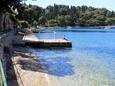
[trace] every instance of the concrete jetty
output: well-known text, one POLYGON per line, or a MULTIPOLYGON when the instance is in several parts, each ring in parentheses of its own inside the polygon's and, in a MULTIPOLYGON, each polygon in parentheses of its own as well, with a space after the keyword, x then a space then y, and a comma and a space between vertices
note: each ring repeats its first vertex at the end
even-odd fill
POLYGON ((28 46, 38 48, 71 48, 72 47, 72 43, 66 39, 64 38, 57 38, 53 39, 55 38, 51 39, 40 39, 33 34, 28 34, 30 35, 25 35, 22 40, 23 41, 17 44, 19 45, 28 46))

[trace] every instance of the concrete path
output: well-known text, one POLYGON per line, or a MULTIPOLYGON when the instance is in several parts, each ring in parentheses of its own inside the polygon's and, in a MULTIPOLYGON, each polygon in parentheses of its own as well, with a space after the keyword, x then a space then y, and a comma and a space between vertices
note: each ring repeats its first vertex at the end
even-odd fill
POLYGON ((17 79, 19 86, 60 86, 54 81, 53 80, 53 78, 49 77, 50 76, 46 73, 44 72, 47 72, 42 69, 44 68, 41 62, 36 59, 36 56, 30 53, 16 52, 15 51, 14 56, 12 59, 14 66, 15 71, 16 73, 17 79), (50 83, 53 82, 54 82, 55 83, 50 83))

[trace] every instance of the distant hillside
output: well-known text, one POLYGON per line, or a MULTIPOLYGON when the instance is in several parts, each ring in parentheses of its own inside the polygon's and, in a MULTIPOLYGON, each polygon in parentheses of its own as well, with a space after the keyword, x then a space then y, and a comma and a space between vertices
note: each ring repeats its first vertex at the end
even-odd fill
POLYGON ((72 6, 70 7, 66 5, 58 5, 54 4, 54 6, 48 6, 48 7, 44 9, 41 7, 33 5, 24 5, 20 6, 19 11, 19 15, 18 13, 17 18, 20 20, 24 20, 30 24, 34 25, 38 25, 53 26, 51 27, 58 26, 62 26, 60 27, 69 26, 100 26, 111 25, 115 25, 115 13, 114 11, 110 11, 105 8, 98 8, 83 6, 76 6, 78 7, 72 6))

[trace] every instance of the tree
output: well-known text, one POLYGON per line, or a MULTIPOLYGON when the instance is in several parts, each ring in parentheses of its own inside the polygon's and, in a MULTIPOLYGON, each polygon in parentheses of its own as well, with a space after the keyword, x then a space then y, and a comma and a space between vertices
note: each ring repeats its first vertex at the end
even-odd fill
POLYGON ((42 15, 39 19, 39 24, 41 25, 45 25, 45 24, 47 21, 47 19, 43 16, 42 15))
POLYGON ((54 19, 52 19, 47 22, 47 26, 51 27, 58 26, 58 21, 54 19))
POLYGON ((17 13, 15 12, 16 8, 17 10, 20 5, 21 0, 1 0, 0 3, 0 18, 1 22, 0 23, 0 27, 1 31, 5 31, 9 29, 13 28, 13 27, 17 22, 16 17, 17 13))
POLYGON ((108 25, 115 25, 115 18, 107 18, 105 22, 107 26, 108 25))
POLYGON ((38 22, 39 18, 43 15, 44 15, 44 9, 35 5, 21 5, 19 10, 19 14, 17 16, 18 19, 21 20, 25 20, 29 22, 29 24, 33 24, 34 21, 38 22))
POLYGON ((21 5, 20 9, 19 10, 18 19, 20 20, 24 20, 28 21, 29 24, 33 24, 33 22, 35 22, 39 24, 40 25, 62 26, 76 26, 74 25, 81 26, 89 26, 104 25, 108 25, 112 23, 112 25, 115 24, 113 19, 115 18, 115 13, 114 11, 110 11, 105 8, 97 8, 85 6, 76 6, 78 7, 73 6, 69 7, 68 5, 58 5, 54 4, 54 6, 48 6, 48 7, 44 9, 40 7, 33 5, 21 5))
POLYGON ((19 7, 21 0, 1 0, 0 3, 0 12, 4 12, 2 13, 7 12, 8 12, 12 13, 13 11, 14 10, 19 7))

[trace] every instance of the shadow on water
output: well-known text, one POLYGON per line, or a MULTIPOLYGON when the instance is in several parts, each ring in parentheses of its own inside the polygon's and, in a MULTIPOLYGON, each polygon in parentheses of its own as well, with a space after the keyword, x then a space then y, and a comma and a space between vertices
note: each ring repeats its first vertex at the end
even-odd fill
POLYGON ((74 74, 73 70, 73 66, 70 64, 71 58, 65 57, 58 57, 54 58, 50 58, 44 59, 40 59, 41 62, 45 62, 43 63, 49 67, 45 67, 47 68, 45 69, 49 71, 49 74, 59 76, 61 77, 66 76, 73 75, 74 74))
POLYGON ((73 67, 70 63, 71 59, 72 58, 64 57, 58 57, 54 58, 43 58, 39 60, 38 59, 30 60, 25 60, 27 59, 23 60, 19 60, 18 62, 21 66, 22 69, 31 71, 40 72, 46 73, 52 75, 60 77, 69 76, 74 74, 73 67))

